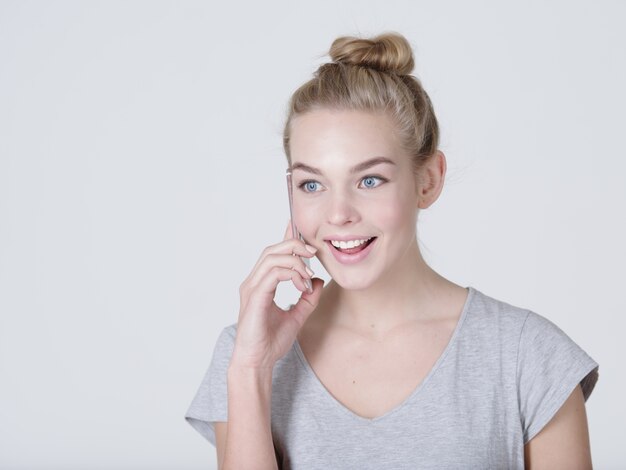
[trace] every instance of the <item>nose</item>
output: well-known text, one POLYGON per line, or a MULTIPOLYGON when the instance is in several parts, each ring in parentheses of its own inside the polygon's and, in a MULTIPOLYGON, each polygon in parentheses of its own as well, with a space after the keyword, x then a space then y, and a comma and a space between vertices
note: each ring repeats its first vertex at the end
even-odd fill
POLYGON ((327 211, 326 209, 328 223, 332 225, 345 225, 345 224, 358 222, 360 219, 359 211, 349 193, 342 193, 338 192, 329 197, 327 203, 327 211))

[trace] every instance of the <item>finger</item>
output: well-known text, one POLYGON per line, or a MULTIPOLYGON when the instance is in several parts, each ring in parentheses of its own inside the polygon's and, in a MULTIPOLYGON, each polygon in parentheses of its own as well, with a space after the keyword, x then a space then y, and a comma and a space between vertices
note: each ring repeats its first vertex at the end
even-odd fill
POLYGON ((280 282, 291 280, 296 288, 301 291, 305 291, 306 287, 302 278, 302 277, 298 271, 278 266, 274 266, 267 274, 254 289, 252 289, 249 301, 254 303, 261 302, 262 304, 266 304, 272 302, 274 298, 279 281, 280 282))
POLYGON ((315 309, 319 302, 323 288, 324 282, 321 278, 313 278, 312 280, 313 292, 310 294, 305 291, 301 296, 296 304, 288 310, 295 320, 297 320, 300 325, 304 324, 310 315, 315 309))
POLYGON ((246 278, 243 283, 248 283, 251 278, 254 277, 254 273, 258 270, 260 265, 268 255, 278 253, 286 253, 295 254, 302 257, 309 258, 313 257, 317 251, 316 248, 306 244, 299 239, 291 237, 291 221, 289 218, 282 242, 266 247, 261 254, 259 258, 246 278), (305 247, 309 246, 310 250, 305 247))
POLYGON ((261 283, 262 281, 274 267, 278 267, 285 268, 297 271, 303 278, 311 278, 313 274, 307 273, 307 268, 309 269, 301 258, 297 256, 293 256, 289 254, 271 254, 266 257, 259 265, 256 271, 251 276, 249 281, 250 285, 256 285, 261 283))
POLYGON ((266 247, 257 261, 247 279, 253 277, 254 272, 258 270, 261 264, 268 256, 276 254, 293 254, 307 258, 311 258, 316 255, 317 249, 309 245, 310 249, 308 249, 306 244, 300 240, 289 238, 277 244, 266 247))

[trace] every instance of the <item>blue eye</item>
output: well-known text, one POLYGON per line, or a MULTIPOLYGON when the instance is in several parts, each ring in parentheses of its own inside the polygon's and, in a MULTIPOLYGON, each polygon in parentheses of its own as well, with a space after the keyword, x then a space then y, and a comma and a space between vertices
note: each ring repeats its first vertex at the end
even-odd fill
POLYGON ((375 184, 375 180, 384 181, 382 178, 374 176, 368 176, 362 179, 366 188, 373 188, 379 186, 375 184))
POLYGON ((300 190, 301 189, 305 192, 316 192, 315 189, 315 185, 319 185, 319 183, 315 181, 312 180, 308 180, 303 182, 299 185, 300 190))

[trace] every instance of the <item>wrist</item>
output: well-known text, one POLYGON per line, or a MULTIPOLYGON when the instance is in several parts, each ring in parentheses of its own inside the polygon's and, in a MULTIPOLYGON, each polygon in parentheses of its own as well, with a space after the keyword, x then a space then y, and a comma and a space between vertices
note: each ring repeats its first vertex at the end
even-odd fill
POLYGON ((254 371, 263 372, 272 371, 275 363, 270 361, 265 361, 251 360, 247 358, 237 355, 237 351, 235 351, 232 356, 229 364, 229 368, 238 369, 242 371, 247 371, 249 372, 254 371))
POLYGON ((271 376, 273 372, 273 365, 261 366, 262 365, 250 364, 242 361, 238 361, 233 359, 230 363, 228 369, 228 375, 235 375, 256 376, 260 377, 267 376, 271 376))
POLYGON ((228 385, 235 390, 247 390, 246 395, 254 391, 258 391, 268 397, 271 393, 273 378, 273 368, 263 367, 253 367, 246 365, 241 365, 237 363, 231 363, 228 369, 227 376, 228 385))

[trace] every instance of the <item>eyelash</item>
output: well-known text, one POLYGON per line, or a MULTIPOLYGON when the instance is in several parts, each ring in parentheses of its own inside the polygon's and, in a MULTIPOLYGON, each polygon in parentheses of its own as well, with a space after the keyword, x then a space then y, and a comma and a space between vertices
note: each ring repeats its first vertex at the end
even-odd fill
MULTIPOLYGON (((366 179, 373 178, 381 181, 381 183, 374 187, 368 188, 365 189, 374 189, 378 187, 382 184, 388 182, 388 180, 387 179, 380 176, 370 175, 364 177, 359 181, 362 181, 366 179)), ((319 191, 308 191, 304 189, 305 186, 310 183, 320 183, 314 180, 306 180, 301 183, 298 186, 299 189, 306 193, 310 193, 311 194, 319 191)))

